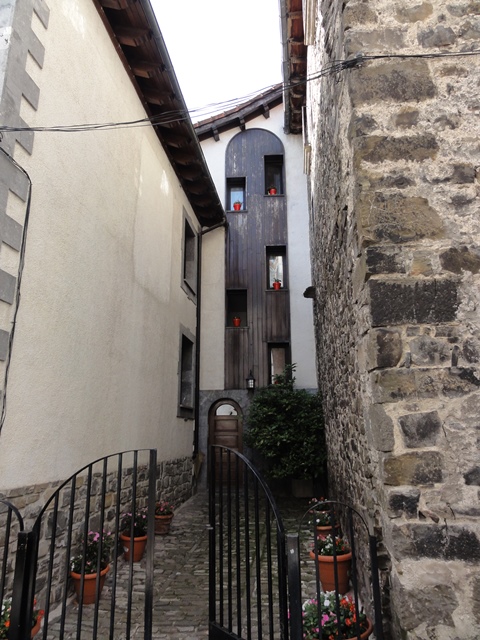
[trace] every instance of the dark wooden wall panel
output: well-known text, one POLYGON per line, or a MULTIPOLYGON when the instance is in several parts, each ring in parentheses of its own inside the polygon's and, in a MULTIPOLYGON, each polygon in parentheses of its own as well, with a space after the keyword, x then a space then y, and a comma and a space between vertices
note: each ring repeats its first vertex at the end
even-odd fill
POLYGON ((287 245, 287 232, 286 193, 268 197, 265 192, 264 155, 284 155, 283 143, 273 133, 260 129, 250 129, 240 133, 231 140, 226 151, 226 178, 245 178, 246 190, 246 211, 227 213, 229 224, 226 251, 226 289, 246 289, 248 305, 248 331, 244 328, 242 333, 232 333, 240 330, 226 328, 225 343, 225 362, 226 388, 245 388, 245 379, 251 369, 259 387, 268 384, 269 365, 268 360, 268 342, 290 342, 289 303, 288 288, 277 293, 267 289, 266 266, 266 246, 287 245))

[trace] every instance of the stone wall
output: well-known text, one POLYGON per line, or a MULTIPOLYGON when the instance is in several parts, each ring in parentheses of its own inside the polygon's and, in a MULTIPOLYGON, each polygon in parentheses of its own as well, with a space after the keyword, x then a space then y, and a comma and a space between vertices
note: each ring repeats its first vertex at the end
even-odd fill
POLYGON ((478 224, 480 104, 478 97, 480 57, 467 55, 476 45, 480 31, 480 3, 471 1, 417 2, 377 0, 373 2, 323 0, 319 5, 316 44, 309 48, 309 74, 359 53, 381 57, 308 83, 309 141, 312 148, 311 179, 311 231, 319 380, 324 395, 330 457, 329 469, 335 496, 361 509, 381 539, 383 596, 388 638, 472 639, 480 637, 479 597, 480 527, 478 428, 480 421, 480 274, 480 228, 478 224))

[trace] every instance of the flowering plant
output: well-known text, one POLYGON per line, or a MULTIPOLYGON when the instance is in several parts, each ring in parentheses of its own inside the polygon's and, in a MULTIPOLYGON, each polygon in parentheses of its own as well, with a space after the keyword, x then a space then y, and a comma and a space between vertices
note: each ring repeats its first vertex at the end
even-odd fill
POLYGON ((85 553, 83 553, 84 546, 84 540, 82 535, 80 544, 82 552, 71 560, 71 571, 78 573, 82 573, 82 569, 83 559, 85 559, 85 574, 90 574, 97 573, 98 559, 101 550, 100 561, 100 568, 103 569, 109 564, 112 550, 114 543, 114 539, 111 532, 103 532, 101 535, 99 532, 89 531, 87 537, 85 548, 85 553))
POLYGON ((165 501, 157 503, 156 502, 155 511, 155 515, 158 516, 163 516, 172 515, 174 511, 174 505, 165 501))
POLYGON ((337 555, 342 555, 346 554, 350 552, 350 548, 348 542, 343 538, 336 535, 334 539, 331 534, 324 537, 318 537, 318 542, 317 549, 318 555, 323 556, 334 556, 334 544, 335 546, 335 550, 337 555))
POLYGON ((333 513, 333 519, 335 524, 335 515, 333 509, 333 505, 324 498, 313 498, 308 502, 312 507, 309 512, 313 517, 309 521, 309 525, 322 526, 330 526, 332 523, 332 511, 333 513))
POLYGON ((357 631, 356 623, 358 622, 361 634, 368 629, 369 623, 363 609, 357 614, 355 604, 351 598, 347 596, 340 597, 339 604, 339 616, 337 620, 336 599, 335 591, 320 593, 320 608, 316 599, 307 600, 303 606, 303 640, 335 640, 356 637, 357 631), (319 621, 319 611, 321 616, 319 621))
POLYGON ((136 510, 134 513, 128 512, 124 514, 122 518, 121 529, 124 535, 131 536, 132 520, 133 522, 133 537, 142 537, 147 535, 147 520, 148 522, 147 511, 144 507, 136 510))
MULTIPOLYGON (((0 617, 0 640, 8 639, 8 633, 10 625, 11 603, 11 598, 7 598, 2 601, 0 617)), ((32 628, 37 624, 38 619, 42 619, 44 615, 44 610, 36 608, 36 598, 34 601, 34 609, 32 615, 32 628)))

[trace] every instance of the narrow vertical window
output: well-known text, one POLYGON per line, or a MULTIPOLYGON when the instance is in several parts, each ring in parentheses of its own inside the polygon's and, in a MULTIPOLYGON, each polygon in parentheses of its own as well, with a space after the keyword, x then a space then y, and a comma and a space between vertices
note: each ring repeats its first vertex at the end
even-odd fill
POLYGON ((266 247, 267 285, 268 289, 286 288, 287 285, 286 280, 287 269, 286 271, 286 247, 284 246, 266 247))
POLYGON ((270 156, 264 156, 265 193, 268 195, 284 195, 283 166, 283 155, 272 155, 270 156))
POLYGON ((192 417, 194 404, 194 342, 182 333, 181 338, 181 344, 179 382, 179 415, 183 417, 192 417))
POLYGON ((183 282, 185 287, 191 292, 196 293, 197 287, 197 236, 186 218, 184 220, 184 232, 183 255, 183 282))
POLYGON ((275 376, 283 373, 286 365, 290 363, 290 350, 288 344, 269 344, 269 380, 270 384, 274 384, 275 376))
POLYGON ((239 211, 246 210, 246 182, 245 178, 227 178, 227 184, 226 195, 227 199, 226 206, 227 210, 232 211, 239 211))

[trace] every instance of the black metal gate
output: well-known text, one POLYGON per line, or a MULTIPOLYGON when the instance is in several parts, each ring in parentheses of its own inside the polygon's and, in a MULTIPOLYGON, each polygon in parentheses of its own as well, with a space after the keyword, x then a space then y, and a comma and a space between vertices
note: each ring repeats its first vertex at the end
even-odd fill
POLYGON ((7 602, 10 610, 8 640, 27 640, 31 638, 32 623, 40 609, 43 613, 43 621, 39 636, 44 640, 48 637, 109 640, 130 639, 133 617, 137 622, 143 618, 143 637, 147 640, 152 638, 154 527, 157 463, 156 450, 135 450, 104 457, 84 467, 59 486, 47 501, 27 532, 27 516, 22 517, 14 505, 4 500, 0 501, 0 524, 4 526, 4 535, 0 539, 0 603, 7 602), (100 569, 104 533, 116 542, 111 564, 102 594, 99 589, 100 577, 96 578, 96 589, 93 605, 84 604, 84 575, 76 601, 70 578, 71 559, 77 554, 85 554, 87 536, 93 532, 99 532, 98 565, 100 569), (145 570, 138 574, 133 565, 133 553, 128 561, 120 558, 121 548, 117 546, 123 512, 145 508, 148 516, 148 533, 145 570), (121 597, 122 603, 121 611, 115 604, 121 597))
POLYGON ((374 630, 376 640, 383 640, 383 634, 377 556, 377 542, 362 516, 348 505, 331 501, 309 505, 297 523, 298 531, 287 536, 274 497, 260 474, 242 454, 222 446, 212 446, 209 455, 210 527, 210 557, 209 640, 321 640, 331 637, 342 639, 364 639, 374 630), (332 586, 327 588, 318 557, 324 544, 343 538, 348 541, 349 553, 343 554, 333 543, 333 555, 330 562, 333 569, 332 586), (318 526, 317 514, 320 508, 335 534, 329 539, 318 526), (344 555, 351 556, 346 586, 341 586, 341 569, 344 555))
POLYGON ((288 638, 288 619, 287 582, 284 529, 271 492, 251 463, 241 453, 219 446, 214 446, 210 448, 209 464, 209 481, 210 501, 209 505, 210 551, 209 638, 213 640, 236 639, 253 640, 288 638))

